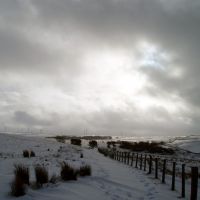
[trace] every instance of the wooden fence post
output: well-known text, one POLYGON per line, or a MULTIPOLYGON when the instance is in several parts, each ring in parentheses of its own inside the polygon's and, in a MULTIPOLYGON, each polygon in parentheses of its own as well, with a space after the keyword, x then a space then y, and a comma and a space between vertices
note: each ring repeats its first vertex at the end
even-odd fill
POLYGON ((148 174, 151 174, 152 170, 152 156, 150 154, 149 158, 150 156, 149 163, 149 170, 148 174))
POLYGON ((124 157, 124 153, 122 151, 121 153, 121 162, 123 162, 124 157))
POLYGON ((144 164, 144 171, 146 171, 146 161, 147 155, 145 153, 144 164))
POLYGON ((142 170, 142 165, 143 159, 143 155, 141 153, 140 160, 140 170, 142 170))
POLYGON ((181 197, 183 197, 184 199, 185 195, 185 164, 182 164, 182 188, 181 197))
POLYGON ((130 153, 129 151, 127 154, 127 163, 129 166, 129 161, 130 153))
POLYGON ((126 158, 127 152, 124 152, 124 162, 126 165, 126 158))
POLYGON ((133 163, 134 153, 132 153, 131 166, 133 166, 133 163))
POLYGON ((137 163, 138 165, 138 154, 137 152, 136 159, 135 168, 138 168, 137 163))
POLYGON ((155 161, 155 178, 158 179, 158 158, 156 156, 155 161))
POLYGON ((197 200, 198 185, 198 167, 192 167, 191 170, 191 193, 190 200, 197 200))
POLYGON ((166 159, 163 160, 163 164, 162 177, 162 183, 165 183, 165 179, 166 167, 166 159))
POLYGON ((172 181, 171 190, 173 190, 174 192, 175 188, 175 180, 176 166, 176 162, 173 162, 172 175, 172 181))

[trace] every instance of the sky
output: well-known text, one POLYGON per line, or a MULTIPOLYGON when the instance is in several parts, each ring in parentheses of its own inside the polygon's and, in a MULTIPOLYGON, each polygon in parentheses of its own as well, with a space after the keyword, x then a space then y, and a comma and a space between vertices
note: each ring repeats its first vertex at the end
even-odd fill
POLYGON ((118 135, 181 135, 200 134, 200 68, 199 64, 200 52, 200 0, 194 0, 47 0, 0 0, 0 131, 17 131, 42 132, 56 134, 71 134, 118 135))

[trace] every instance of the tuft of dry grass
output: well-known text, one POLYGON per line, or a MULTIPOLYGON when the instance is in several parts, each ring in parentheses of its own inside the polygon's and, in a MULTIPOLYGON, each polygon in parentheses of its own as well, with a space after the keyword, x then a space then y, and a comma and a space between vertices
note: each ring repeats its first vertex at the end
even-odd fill
POLYGON ((71 144, 81 146, 81 142, 82 144, 81 139, 76 138, 72 138, 71 140, 71 144))
POLYGON ((46 183, 48 183, 49 179, 48 172, 46 168, 41 166, 36 166, 35 169, 36 183, 37 185, 41 186, 46 183))
POLYGON ((89 142, 89 147, 92 148, 97 148, 98 144, 96 140, 92 140, 90 141, 89 142))
POLYGON ((27 150, 23 150, 23 157, 29 158, 29 151, 27 150))
POLYGON ((11 195, 17 197, 25 195, 26 191, 26 186, 23 181, 20 177, 15 177, 15 178, 12 182, 10 186, 11 188, 11 195))
POLYGON ((82 176, 91 176, 92 170, 91 171, 91 166, 89 165, 84 165, 86 166, 81 166, 79 170, 79 175, 82 176))
POLYGON ((14 165, 14 171, 15 177, 16 179, 20 178, 18 179, 22 180, 23 183, 29 185, 29 176, 30 178, 29 172, 29 168, 24 165, 20 164, 16 165, 14 165))
POLYGON ((30 157, 35 157, 35 152, 31 150, 30 153, 30 157))
POLYGON ((11 195, 17 197, 25 195, 26 191, 26 185, 29 185, 29 168, 21 164, 17 164, 19 165, 14 165, 14 173, 15 177, 10 186, 11 188, 11 195))
POLYGON ((60 173, 62 180, 66 181, 71 180, 77 180, 77 174, 78 174, 77 170, 72 167, 68 164, 64 162, 63 162, 61 166, 61 171, 60 173))

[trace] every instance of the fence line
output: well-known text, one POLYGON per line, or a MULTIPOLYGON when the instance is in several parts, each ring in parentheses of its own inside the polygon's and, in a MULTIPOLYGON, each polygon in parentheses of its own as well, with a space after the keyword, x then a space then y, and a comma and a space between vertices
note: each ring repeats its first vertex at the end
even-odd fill
MULTIPOLYGON (((115 151, 113 154, 112 158, 123 163, 128 165, 133 166, 134 160, 135 157, 135 168, 142 170, 142 166, 144 171, 146 171, 147 163, 149 168, 147 174, 152 174, 153 163, 154 161, 155 179, 158 179, 158 175, 159 163, 160 161, 162 168, 160 169, 162 172, 161 183, 165 184, 166 183, 165 179, 167 170, 166 166, 167 162, 168 164, 172 162, 171 186, 171 190, 174 191, 176 188, 176 168, 177 162, 173 160, 173 163, 171 158, 169 161, 166 157, 154 156, 151 154, 145 154, 133 153, 130 157, 130 152, 115 151)), ((198 186, 198 175, 199 177, 198 171, 198 167, 191 167, 191 185, 190 196, 190 200, 197 200, 198 186)), ((181 167, 181 197, 184 198, 185 196, 185 182, 186 178, 185 167, 185 163, 183 163, 181 167)))

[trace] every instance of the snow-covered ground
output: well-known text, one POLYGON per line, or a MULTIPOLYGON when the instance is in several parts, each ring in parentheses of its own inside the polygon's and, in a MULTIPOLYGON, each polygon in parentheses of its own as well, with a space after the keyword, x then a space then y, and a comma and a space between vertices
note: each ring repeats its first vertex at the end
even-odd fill
POLYGON ((187 150, 194 153, 200 153, 200 136, 189 136, 185 137, 179 137, 175 138, 172 142, 172 144, 177 146, 178 147, 182 149, 187 150))
POLYGON ((78 178, 78 181, 60 182, 54 185, 49 184, 38 190, 28 189, 27 194, 24 196, 17 199, 24 200, 81 200, 130 200, 147 200, 151 199, 160 200, 176 199, 180 196, 180 192, 176 191, 174 192, 170 191, 170 186, 167 184, 164 185, 160 183, 160 180, 156 180, 151 177, 146 175, 145 172, 139 170, 123 164, 99 154, 96 150, 78 147, 68 144, 63 144, 43 138, 35 137, 29 137, 14 135, 0 134, 0 200, 16 199, 15 198, 9 195, 10 185, 9 185, 13 178, 13 165, 17 163, 22 163, 29 166, 31 171, 31 181, 34 181, 34 166, 37 164, 42 164, 47 167, 50 175, 55 174, 59 175, 60 168, 60 164, 62 161, 66 161, 77 167, 84 164, 90 164, 92 168, 92 177, 78 178), (32 158, 23 158, 22 153, 23 149, 31 149, 36 153, 36 157, 32 158), (80 158, 80 152, 83 152, 85 158, 80 158))

